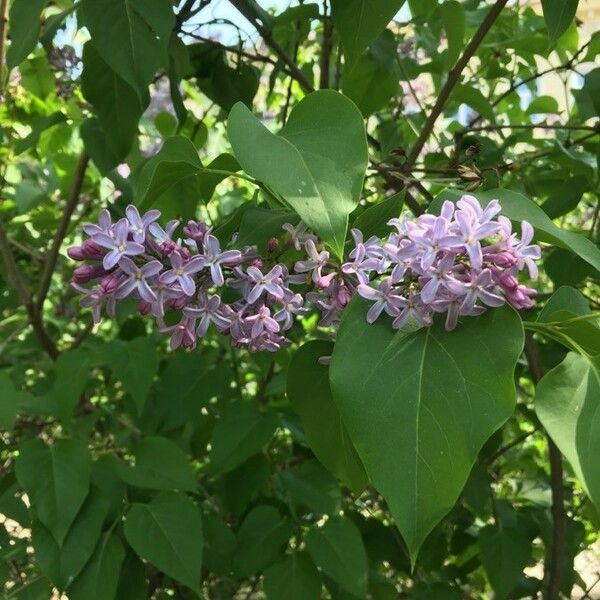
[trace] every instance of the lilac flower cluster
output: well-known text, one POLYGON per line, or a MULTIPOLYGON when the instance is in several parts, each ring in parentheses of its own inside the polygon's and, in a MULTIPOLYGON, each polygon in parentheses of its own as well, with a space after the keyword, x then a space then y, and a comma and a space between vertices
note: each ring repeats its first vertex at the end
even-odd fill
POLYGON ((155 316, 161 332, 170 336, 171 347, 193 348, 212 326, 231 337, 233 345, 256 351, 275 351, 289 341, 285 336, 297 316, 308 313, 310 304, 322 312, 320 326, 336 326, 347 304, 356 293, 372 302, 366 320, 372 324, 383 312, 393 318, 393 327, 400 328, 412 319, 424 326, 432 325, 434 313, 446 313, 446 329, 454 329, 460 315, 476 315, 507 302, 518 309, 530 308, 535 291, 519 283, 516 275, 526 267, 534 280, 538 274, 535 261, 540 258, 540 247, 530 244, 534 233, 530 224, 523 222, 520 240, 513 231, 509 220, 499 215, 501 205, 494 199, 484 210, 472 196, 463 196, 456 205, 445 201, 440 216, 426 214, 414 219, 393 219, 388 223, 396 229, 385 239, 374 237, 364 240, 361 231, 351 230, 356 245, 345 264, 337 265, 304 223, 284 225, 288 248, 306 252, 305 258, 286 265, 272 256, 279 244, 277 237, 269 240, 267 260, 259 256, 254 247, 222 251, 219 241, 204 222, 190 221, 183 228, 183 240, 175 235, 180 222, 171 220, 164 229, 157 222, 161 212, 152 210, 141 216, 135 206, 127 206, 125 218, 113 223, 107 210, 101 212, 98 223, 83 226, 88 238, 82 245, 68 249, 70 258, 87 263, 75 269, 72 286, 82 295, 81 304, 91 308, 95 324, 100 320, 102 310, 114 317, 116 302, 129 296, 137 300, 140 314, 155 316), (165 310, 175 311, 179 321, 172 325, 166 323, 165 310), (236 298, 228 303, 223 300, 224 287, 236 298), (305 296, 290 288, 299 285, 305 296))
POLYGON ((138 299, 140 313, 154 315, 162 332, 170 336, 171 347, 194 348, 198 339, 205 336, 211 323, 222 333, 230 335, 235 346, 246 346, 252 351, 279 349, 286 340, 283 333, 291 328, 295 315, 306 313, 302 296, 289 288, 291 284, 304 282, 304 276, 291 275, 284 264, 276 264, 266 273, 263 262, 254 249, 222 250, 219 241, 202 222, 190 221, 183 228, 184 240, 174 238, 179 222, 170 221, 164 230, 157 222, 161 212, 152 210, 141 216, 134 205, 126 208, 126 217, 113 224, 107 210, 101 212, 98 223, 85 225, 84 230, 89 237, 82 245, 70 248, 67 252, 72 259, 88 262, 74 270, 72 286, 82 295, 81 305, 92 308, 94 323, 99 322, 103 307, 109 316, 114 316, 116 301, 129 297, 138 299), (230 303, 223 302, 220 292, 225 285, 237 291, 237 299, 230 303), (165 320, 166 308, 179 312, 179 322, 169 326, 165 320))
POLYGON ((530 244, 533 237, 533 227, 524 220, 521 225, 521 239, 513 232, 511 223, 505 216, 499 216, 501 205, 494 199, 483 209, 474 197, 465 194, 455 205, 448 201, 444 202, 440 216, 426 214, 414 219, 393 219, 388 223, 397 230, 384 240, 374 237, 364 241, 360 231, 352 230, 355 246, 349 256, 353 260, 342 265, 341 271, 350 278, 346 283, 372 304, 367 314, 367 322, 372 323, 384 312, 393 318, 393 328, 401 328, 411 319, 424 326, 432 325, 434 313, 446 313, 445 329, 454 330, 460 315, 479 315, 489 307, 497 307, 507 302, 517 309, 525 309, 533 306, 532 298, 536 291, 518 282, 517 273, 526 267, 532 280, 538 277, 536 261, 542 255, 539 246, 530 244))

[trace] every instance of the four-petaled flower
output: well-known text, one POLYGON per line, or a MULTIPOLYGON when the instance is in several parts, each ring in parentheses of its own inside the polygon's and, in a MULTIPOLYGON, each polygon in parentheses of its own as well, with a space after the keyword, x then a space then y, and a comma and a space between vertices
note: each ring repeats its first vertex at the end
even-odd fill
POLYGON ((285 294, 282 285, 282 270, 280 265, 276 265, 264 276, 261 270, 253 266, 247 267, 247 280, 249 284, 246 298, 249 303, 255 303, 264 293, 269 294, 275 298, 281 300, 285 294))
POLYGON ((316 283, 318 283, 322 276, 322 270, 327 264, 330 257, 329 252, 324 250, 319 252, 316 247, 315 243, 311 238, 305 242, 305 248, 309 258, 308 260, 297 261, 294 268, 297 273, 306 273, 311 272, 312 280, 316 283))
POLYGON ((136 242, 128 241, 129 227, 126 219, 121 219, 114 227, 113 236, 103 232, 96 232, 92 237, 93 241, 99 245, 110 250, 103 258, 103 265, 104 269, 109 270, 116 266, 120 259, 125 256, 136 256, 144 253, 144 246, 136 242))
POLYGON ((185 262, 182 257, 176 250, 169 255, 169 259, 173 268, 165 272, 160 277, 160 282, 167 284, 178 283, 183 291, 188 296, 193 296, 196 289, 196 284, 191 275, 201 270, 205 265, 205 259, 201 256, 197 256, 185 262))
POLYGON ((133 290, 137 290, 140 297, 147 302, 153 303, 157 300, 156 294, 148 284, 147 279, 155 276, 159 274, 163 267, 162 263, 157 260, 153 260, 138 267, 132 260, 127 257, 122 257, 119 262, 119 266, 128 277, 121 284, 116 292, 116 296, 119 300, 129 295, 133 290))
POLYGON ((130 231, 135 242, 142 243, 145 241, 146 232, 149 226, 159 218, 161 213, 157 210, 150 210, 141 217, 137 208, 133 204, 126 207, 126 214, 129 224, 130 231))
POLYGON ((242 256, 240 251, 234 250, 221 251, 219 242, 217 238, 211 234, 207 234, 204 238, 203 245, 204 256, 202 257, 203 261, 203 267, 209 268, 212 280, 215 285, 220 286, 224 286, 224 278, 222 269, 222 265, 234 265, 240 262, 242 256))

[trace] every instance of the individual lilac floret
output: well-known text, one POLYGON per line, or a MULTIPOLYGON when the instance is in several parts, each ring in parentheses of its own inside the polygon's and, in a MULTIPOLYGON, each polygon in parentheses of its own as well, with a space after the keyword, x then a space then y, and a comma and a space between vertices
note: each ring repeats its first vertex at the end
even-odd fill
POLYGON ((330 257, 329 252, 324 250, 319 252, 314 241, 310 238, 305 244, 306 251, 309 257, 308 260, 297 261, 294 268, 297 273, 311 273, 312 280, 316 283, 318 283, 322 276, 322 270, 327 264, 330 257))
POLYGON ((199 323, 196 329, 196 336, 199 338, 205 337, 210 324, 213 323, 220 329, 225 329, 229 326, 230 322, 223 314, 221 299, 217 295, 209 296, 203 292, 198 295, 198 301, 196 306, 189 306, 183 309, 184 314, 195 321, 199 318, 199 323))
POLYGON ((220 286, 224 286, 224 280, 222 266, 229 266, 239 264, 241 257, 241 252, 237 250, 233 250, 221 251, 220 245, 218 239, 214 236, 209 234, 204 237, 203 244, 204 255, 203 258, 203 267, 209 268, 212 280, 215 285, 220 286))
POLYGON ((115 267, 115 266, 123 256, 136 256, 144 253, 144 247, 142 244, 128 240, 129 231, 128 224, 126 219, 122 219, 115 224, 112 235, 102 232, 93 233, 92 239, 95 243, 110 250, 103 258, 103 267, 108 271, 115 267))
POLYGON ((251 266, 247 268, 248 292, 247 290, 246 298, 249 303, 254 303, 264 294, 269 294, 276 299, 281 300, 285 294, 282 285, 282 270, 280 265, 275 265, 265 276, 258 267, 251 266))
POLYGON ((162 263, 157 260, 153 260, 138 267, 130 258, 124 257, 119 261, 119 267, 128 276, 120 285, 116 292, 116 299, 124 298, 136 290, 140 297, 147 302, 153 303, 157 300, 156 294, 148 283, 148 279, 157 276, 163 268, 162 263))
POLYGON ((156 210, 150 210, 141 217, 136 206, 130 205, 126 209, 126 214, 129 224, 130 231, 135 242, 142 243, 145 241, 146 232, 150 224, 157 220, 160 216, 160 211, 156 210))
POLYGON ((197 256, 186 262, 179 252, 174 251, 169 256, 169 258, 172 268, 161 275, 160 279, 163 284, 172 284, 177 282, 183 291, 188 296, 193 296, 196 290, 196 284, 192 275, 204 268, 205 264, 205 257, 201 256, 197 256))

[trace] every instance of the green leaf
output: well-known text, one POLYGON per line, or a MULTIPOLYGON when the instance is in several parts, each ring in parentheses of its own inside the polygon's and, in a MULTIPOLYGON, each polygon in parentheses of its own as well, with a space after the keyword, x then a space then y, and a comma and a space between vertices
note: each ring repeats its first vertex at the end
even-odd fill
POLYGON ((157 198, 175 184, 196 174, 203 168, 196 149, 191 141, 183 136, 174 136, 166 140, 160 151, 145 164, 140 175, 136 196, 136 203, 142 211, 151 207, 157 198))
POLYGON ((467 480, 478 453, 485 442, 512 414, 515 403, 514 369, 523 346, 523 333, 520 318, 510 307, 494 309, 479 317, 466 317, 455 331, 447 332, 439 320, 431 327, 411 332, 393 330, 389 320, 381 319, 369 326, 365 319, 366 309, 364 301, 355 298, 347 308, 340 327, 331 365, 330 376, 334 398, 365 468, 375 486, 386 500, 407 545, 413 565, 421 545, 433 528, 453 506, 467 480))
POLYGON ((55 372, 54 383, 46 398, 47 407, 65 423, 70 421, 74 411, 80 400, 81 395, 89 379, 89 371, 91 362, 89 354, 82 348, 77 348, 60 354, 54 365, 55 372))
POLYGON ((573 90, 577 105, 579 117, 585 119, 600 116, 600 66, 588 72, 585 76, 583 87, 579 90, 573 90))
POLYGON ((238 234, 235 241, 236 247, 250 246, 254 245, 257 246, 258 252, 264 256, 267 252, 267 247, 268 241, 272 238, 281 238, 285 232, 282 227, 286 222, 296 226, 299 220, 297 214, 289 210, 268 209, 257 206, 250 206, 242 213, 238 234))
POLYGON ((294 409, 300 416, 307 440, 316 457, 333 473, 356 492, 360 493, 367 484, 367 477, 360 459, 352 443, 337 406, 334 402, 329 383, 329 367, 318 362, 320 357, 332 355, 333 345, 330 341, 314 340, 303 345, 295 353, 287 371, 287 395, 294 409))
POLYGON ((173 442, 163 437, 148 437, 140 440, 135 449, 135 465, 131 466, 124 463, 119 464, 118 475, 128 484, 140 488, 160 490, 173 490, 194 491, 197 486, 193 471, 184 452, 173 442))
POLYGON ((20 64, 34 49, 37 43, 40 31, 40 21, 41 13, 48 0, 14 0, 11 6, 9 16, 9 29, 11 42, 6 54, 6 60, 8 68, 11 69, 20 64))
POLYGON ((20 154, 31 148, 36 147, 39 141, 40 135, 45 131, 53 126, 66 121, 67 117, 64 113, 57 111, 48 116, 39 118, 34 121, 32 125, 32 131, 24 138, 18 141, 15 146, 15 154, 20 154))
POLYGON ((363 212, 358 215, 351 226, 360 230, 363 234, 365 240, 372 236, 384 237, 390 233, 391 227, 387 224, 390 219, 398 217, 403 208, 405 192, 402 191, 367 207, 363 212))
POLYGON ((544 306, 537 319, 539 322, 551 322, 560 319, 560 313, 567 311, 579 315, 591 314, 588 302, 581 292, 574 288, 567 286, 562 286, 551 296, 544 306))
POLYGON ((78 578, 69 589, 69 600, 88 600, 95 598, 106 600, 113 600, 116 594, 121 566, 125 556, 123 545, 117 535, 108 531, 102 538, 96 549, 92 558, 78 578))
POLYGON ((283 518, 277 509, 271 506, 258 506, 248 513, 241 526, 237 536, 237 547, 233 559, 234 571, 243 578, 259 572, 277 560, 288 541, 293 529, 291 524, 283 518))
POLYGON ((494 111, 489 101, 485 98, 480 90, 474 87, 467 85, 460 84, 455 86, 452 92, 452 99, 460 103, 464 103, 470 107, 483 117, 492 122, 495 121, 494 111))
POLYGON ((124 529, 126 540, 140 557, 149 562, 169 576, 198 592, 199 588, 202 562, 203 532, 201 515, 195 504, 183 494, 171 493, 161 493, 148 504, 133 504, 126 517, 124 529))
POLYGON ((352 65, 361 54, 377 37, 384 29, 404 4, 404 0, 331 0, 332 17, 336 31, 340 34, 346 60, 346 66, 352 65))
POLYGON ((0 399, 0 430, 11 430, 14 425, 19 407, 24 404, 31 402, 31 394, 16 390, 11 380, 6 371, 0 371, 0 390, 2 390, 2 395, 0 399))
POLYGON ((117 592, 115 596, 116 600, 147 600, 148 596, 148 582, 146 578, 146 570, 145 565, 134 553, 129 552, 126 557, 121 570, 117 592))
POLYGON ((34 512, 42 523, 49 529, 57 542, 61 546, 69 529, 81 507, 88 493, 90 483, 91 459, 86 445, 79 441, 70 439, 57 440, 50 448, 37 438, 25 442, 21 445, 15 467, 17 479, 28 495, 34 512))
POLYGON ((60 549, 49 530, 40 521, 35 521, 32 527, 32 541, 37 560, 46 576, 50 578, 59 589, 66 589, 80 573, 91 556, 101 535, 101 529, 109 508, 108 502, 100 496, 92 494, 87 499, 67 535, 60 549))
POLYGON ((315 566, 305 552, 294 552, 273 565, 264 572, 263 587, 268 600, 319 600, 321 596, 321 589, 322 585, 319 573, 315 566))
POLYGON ((557 100, 552 96, 542 95, 534 98, 527 108, 526 114, 531 115, 531 114, 550 113, 559 113, 559 109, 557 100))
POLYGON ((84 120, 80 127, 80 134, 85 146, 86 151, 95 165, 103 176, 108 175, 121 161, 121 156, 115 152, 111 146, 111 143, 105 132, 99 119, 92 117, 84 120))
POLYGON ((597 274, 593 267, 578 256, 566 250, 557 248, 544 258, 544 268, 548 276, 552 281, 556 287, 565 286, 574 286, 578 284, 587 277, 597 274))
POLYGON ((214 515, 207 514, 203 515, 204 535, 204 561, 206 568, 215 573, 222 576, 226 576, 231 572, 233 556, 237 545, 237 540, 235 534, 224 522, 214 515))
POLYGON ((531 556, 531 542, 524 528, 489 525, 479 530, 479 543, 481 559, 495 594, 494 598, 501 600, 506 599, 511 591, 516 587, 531 556))
POLYGON ((579 0, 541 0, 544 18, 547 26, 549 39, 552 44, 556 42, 569 27, 575 16, 577 9, 579 0))
POLYGON ((465 10, 462 4, 455 0, 445 0, 440 8, 440 12, 442 21, 446 35, 448 46, 448 50, 447 61, 450 66, 454 66, 454 64, 464 49, 464 38, 466 25, 465 18, 465 10))
MULTIPOLYGON (((502 213, 517 225, 524 220, 528 221, 535 229, 535 239, 564 248, 578 255, 600 272, 600 249, 591 241, 581 235, 557 227, 538 205, 522 194, 505 189, 494 189, 473 194, 483 206, 493 199, 498 199, 502 207, 502 213)), ((429 207, 429 212, 435 213, 439 211, 444 200, 449 200, 456 202, 464 193, 457 190, 446 189, 438 195, 429 207)))
POLYGON ((319 462, 310 459, 298 466, 281 471, 277 476, 278 482, 293 501, 317 514, 332 514, 339 513, 341 506, 341 491, 336 481, 327 470, 322 467, 319 462))
POLYGON ((358 203, 367 164, 367 148, 364 124, 360 113, 352 102, 337 92, 323 90, 308 95, 294 107, 286 125, 277 136, 273 134, 242 104, 235 104, 229 116, 227 130, 234 153, 244 171, 266 184, 282 197, 300 216, 304 222, 332 247, 338 256, 342 256, 349 214, 358 203))
POLYGON ((83 19, 83 23, 90 32, 94 45, 105 62, 137 92, 138 97, 143 97, 150 82, 158 69, 167 65, 167 51, 170 37, 175 21, 172 4, 169 0, 82 0, 79 12, 83 19))
POLYGON ((343 589, 360 598, 366 597, 367 585, 367 558, 360 533, 356 525, 346 517, 339 517, 327 521, 323 527, 311 529, 305 538, 306 546, 311 557, 316 564, 343 589))
POLYGON ((19 67, 22 85, 31 93, 44 101, 49 95, 55 91, 55 77, 50 69, 46 56, 34 55, 33 57, 21 63, 19 67))
MULTIPOLYGON (((218 184, 229 176, 226 174, 221 174, 207 172, 198 177, 200 197, 204 202, 208 202, 212 197, 218 184)), ((238 172, 241 168, 235 157, 227 153, 222 153, 209 163, 206 168, 210 170, 219 170, 233 172, 238 172)))
POLYGON ((126 342, 119 340, 114 340, 107 345, 103 352, 108 365, 115 376, 122 382, 125 389, 130 393, 133 398, 139 413, 142 412, 153 380, 157 372, 159 364, 159 355, 156 343, 151 337, 143 336, 126 342))
POLYGON ((541 206, 542 210, 552 219, 565 215, 575 209, 578 205, 584 193, 589 190, 590 186, 588 179, 582 175, 571 177, 560 186, 541 206))
POLYGON ((110 151, 119 161, 125 158, 131 148, 138 129, 138 122, 148 103, 148 94, 138 96, 133 88, 114 70, 103 59, 92 42, 88 42, 84 45, 83 56, 83 70, 81 83, 83 95, 92 105, 104 132, 106 139, 106 144, 110 151))
POLYGON ((278 424, 278 417, 272 413, 263 415, 254 405, 238 402, 227 407, 214 428, 211 444, 210 467, 210 472, 222 474, 233 469, 252 456, 260 452, 271 439, 278 424))
POLYGON ((375 41, 366 53, 362 54, 351 69, 345 71, 342 83, 342 91, 347 96, 357 105, 365 117, 386 106, 392 96, 399 91, 400 71, 397 60, 397 43, 393 33, 386 29, 375 41))
MULTIPOLYGON (((562 362, 543 377, 536 388, 535 405, 536 412, 545 429, 571 465, 597 510, 600 510, 600 475, 597 458, 600 452, 600 422, 597 417, 600 412, 600 356, 589 357, 570 352, 562 362)), ((596 335, 600 337, 600 329, 596 335)))

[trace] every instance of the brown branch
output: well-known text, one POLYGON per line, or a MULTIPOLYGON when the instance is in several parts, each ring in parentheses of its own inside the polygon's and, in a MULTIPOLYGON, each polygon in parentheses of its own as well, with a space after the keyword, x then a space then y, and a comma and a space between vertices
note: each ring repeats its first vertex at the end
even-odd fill
POLYGON ((7 274, 7 278, 14 288, 20 301, 23 305, 27 313, 29 321, 41 345, 45 351, 52 360, 56 359, 58 355, 58 351, 54 342, 48 334, 43 324, 41 314, 37 308, 29 291, 23 280, 10 247, 7 235, 1 221, 0 224, 0 254, 2 255, 6 268, 7 274))
POLYGON ((543 129, 560 130, 583 131, 589 131, 600 132, 600 122, 595 125, 576 125, 554 124, 547 124, 543 123, 535 124, 501 124, 482 126, 469 127, 462 132, 464 134, 471 132, 482 131, 492 131, 504 129, 543 129))
POLYGON ((426 143, 434 128, 435 123, 442 112, 451 93, 455 86, 459 81, 463 70, 476 51, 479 46, 506 4, 508 0, 497 0, 495 4, 488 13, 455 65, 450 72, 433 108, 426 121, 417 140, 411 150, 405 163, 408 171, 416 162, 422 149, 426 143))
MULTIPOLYGON (((553 524, 552 543, 550 551, 550 564, 545 566, 544 579, 547 585, 546 592, 544 596, 544 600, 559 600, 562 586, 564 563, 564 557, 566 549, 566 515, 564 506, 563 475, 562 459, 560 451, 551 438, 547 435, 548 448, 549 452, 553 524)), ((538 348, 530 332, 527 331, 524 350, 532 378, 536 386, 544 375, 544 370, 540 358, 538 348)))
MULTIPOLYGON (((492 108, 496 107, 504 99, 515 91, 521 86, 531 82, 547 74, 557 71, 567 70, 572 68, 576 60, 592 41, 590 40, 577 50, 575 54, 569 59, 560 65, 536 72, 530 76, 517 82, 512 83, 509 88, 491 103, 492 108)), ((472 119, 467 127, 467 129, 484 118, 480 113, 472 119)))
POLYGON ((265 42, 286 65, 291 75, 307 93, 314 91, 314 87, 297 65, 273 37, 270 28, 260 20, 259 16, 255 12, 244 0, 230 0, 231 4, 254 26, 265 42))
POLYGON ((4 80, 5 74, 4 70, 5 64, 5 53, 8 24, 8 0, 0 0, 0 98, 2 98, 4 90, 4 80))
POLYGON ((48 252, 48 255, 42 276, 37 296, 36 305, 37 310, 41 311, 45 299, 47 295, 58 258, 59 252, 65 236, 66 236, 73 213, 79 200, 80 194, 89 160, 89 156, 84 152, 82 152, 75 170, 72 184, 69 196, 51 246, 48 252))

